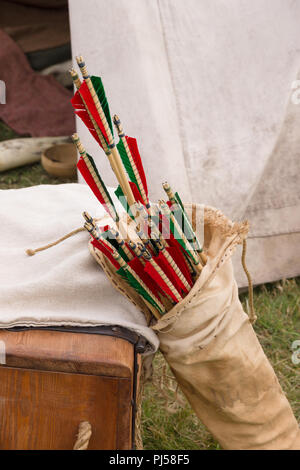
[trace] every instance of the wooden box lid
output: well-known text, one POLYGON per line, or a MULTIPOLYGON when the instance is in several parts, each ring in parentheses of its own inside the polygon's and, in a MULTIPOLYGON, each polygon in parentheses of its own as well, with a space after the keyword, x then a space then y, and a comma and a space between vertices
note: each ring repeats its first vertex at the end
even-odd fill
POLYGON ((23 331, 0 330, 1 350, 5 348, 5 366, 50 371, 75 373, 127 378, 133 378, 134 362, 134 346, 127 340, 115 337, 95 334, 77 333, 34 329, 23 331))

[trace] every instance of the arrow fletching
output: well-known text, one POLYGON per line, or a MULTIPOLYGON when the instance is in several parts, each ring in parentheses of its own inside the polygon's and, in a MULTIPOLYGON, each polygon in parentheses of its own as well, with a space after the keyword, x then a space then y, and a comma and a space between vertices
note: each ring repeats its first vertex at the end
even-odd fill
POLYGON ((93 246, 104 254, 109 260, 113 266, 117 269, 121 268, 120 267, 119 263, 115 260, 111 253, 103 244, 100 240, 93 239, 91 243, 92 243, 93 246))
POLYGON ((77 91, 74 96, 71 100, 71 103, 74 109, 75 114, 81 119, 100 146, 103 148, 103 146, 91 119, 91 118, 88 112, 80 95, 79 91, 77 91))
POLYGON ((94 194, 114 221, 118 221, 119 217, 112 200, 106 187, 102 179, 101 178, 94 161, 92 157, 86 153, 84 148, 81 143, 77 134, 74 134, 72 137, 74 142, 76 145, 80 154, 80 158, 77 166, 80 172, 85 180, 92 190, 94 194))
POLYGON ((157 309, 160 314, 164 314, 165 310, 162 304, 160 306, 154 299, 141 284, 137 280, 132 274, 132 273, 127 270, 120 268, 117 272, 117 274, 127 281, 130 286, 134 288, 137 293, 143 298, 149 302, 155 309, 157 309))
POLYGON ((105 115, 112 134, 113 136, 113 127, 110 113, 108 101, 107 100, 105 91, 101 77, 95 76, 91 76, 91 80, 94 88, 99 100, 105 115))
POLYGON ((142 182, 142 186, 147 197, 148 199, 148 188, 145 174, 142 162, 137 143, 137 141, 135 138, 126 136, 127 143, 133 158, 142 182))
POLYGON ((122 162, 125 168, 131 182, 135 184, 140 194, 142 203, 149 207, 148 188, 144 170, 141 159, 136 139, 131 137, 125 136, 121 122, 118 116, 114 115, 113 121, 118 131, 118 134, 120 139, 117 145, 122 162))

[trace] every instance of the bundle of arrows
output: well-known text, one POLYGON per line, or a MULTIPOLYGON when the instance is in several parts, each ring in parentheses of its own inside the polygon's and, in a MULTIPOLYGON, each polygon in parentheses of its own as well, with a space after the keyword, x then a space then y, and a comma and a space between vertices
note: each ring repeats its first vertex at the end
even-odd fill
POLYGON ((85 150, 77 134, 72 135, 80 155, 80 159, 77 166, 81 174, 109 216, 109 223, 104 227, 100 227, 88 213, 84 212, 85 228, 91 234, 93 246, 102 252, 121 278, 140 295, 154 317, 158 319, 186 296, 191 289, 206 263, 206 256, 177 192, 174 193, 168 183, 163 183, 163 188, 168 198, 167 202, 160 200, 158 204, 150 203, 147 183, 136 139, 125 135, 120 119, 116 114, 111 118, 105 91, 100 77, 89 75, 82 56, 76 58, 82 77, 82 81, 74 69, 70 72, 77 91, 71 101, 76 115, 80 117, 106 155, 119 184, 115 194, 126 210, 127 214, 125 220, 117 211, 110 195, 100 175, 94 160, 85 150), (113 123, 119 142, 115 144, 113 123))

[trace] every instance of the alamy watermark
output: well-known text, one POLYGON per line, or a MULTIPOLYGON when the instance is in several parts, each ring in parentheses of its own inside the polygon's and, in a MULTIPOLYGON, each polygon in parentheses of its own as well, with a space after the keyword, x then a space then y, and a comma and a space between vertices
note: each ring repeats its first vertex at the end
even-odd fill
POLYGON ((4 81, 0 80, 0 104, 6 104, 6 86, 4 81))
POLYGON ((291 346, 292 351, 293 349, 293 355, 292 353, 291 359, 293 364, 298 365, 300 364, 300 340, 294 340, 291 346))
MULTIPOLYGON (((194 210, 190 210, 188 214, 177 204, 168 205, 164 204, 165 209, 163 212, 161 207, 157 204, 151 204, 151 216, 141 204, 135 204, 129 207, 125 196, 120 196, 119 201, 123 207, 127 207, 127 212, 130 216, 122 219, 122 229, 119 235, 125 241, 130 240, 132 233, 132 217, 135 221, 135 225, 138 229, 137 233, 141 239, 157 240, 158 229, 165 240, 175 239, 185 244, 186 251, 197 250, 204 245, 204 205, 198 203, 194 210)), ((101 238, 110 238, 110 232, 106 231, 106 227, 101 227, 101 238)), ((118 225, 112 221, 109 227, 118 232, 118 225)))

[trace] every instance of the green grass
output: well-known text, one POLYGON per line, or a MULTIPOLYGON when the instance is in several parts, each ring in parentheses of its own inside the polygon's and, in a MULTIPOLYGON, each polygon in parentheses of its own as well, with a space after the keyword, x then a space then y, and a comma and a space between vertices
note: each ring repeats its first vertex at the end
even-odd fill
MULTIPOLYGON (((254 304, 258 319, 254 327, 261 344, 275 371, 283 389, 289 400, 298 421, 300 423, 300 383, 299 379, 300 365, 293 365, 291 358, 291 345, 294 340, 300 340, 300 278, 296 278, 254 288, 254 304)), ((191 449, 220 449, 219 445, 194 414, 183 395, 179 393, 179 400, 175 401, 175 382, 169 369, 166 365, 162 355, 158 353, 155 358, 153 380, 145 385, 143 405, 143 440, 145 449, 179 449, 184 450, 191 449), (167 379, 161 379, 165 374, 167 379)), ((242 294, 241 299, 245 310, 247 294, 242 294)))
POLYGON ((18 137, 18 134, 5 124, 4 122, 0 121, 0 141, 2 141, 12 139, 18 137))
MULTIPOLYGON (((38 162, 33 164, 17 168, 0 173, 0 189, 10 189, 26 187, 43 184, 56 184, 67 183, 76 181, 75 179, 63 178, 58 178, 51 176, 43 169, 42 165, 38 162)), ((18 137, 16 133, 10 129, 7 125, 0 121, 0 141, 11 139, 18 137)))
MULTIPOLYGON (((300 390, 299 379, 300 365, 294 365, 291 360, 291 345, 294 340, 300 339, 300 278, 288 280, 284 280, 274 284, 269 284, 258 287, 254 290, 254 303, 258 318, 255 330, 267 356, 272 364, 297 418, 300 422, 300 390)), ((176 385, 174 379, 161 354, 157 353, 154 362, 154 371, 152 380, 145 385, 142 416, 144 449, 219 449, 219 445, 197 418, 181 393, 176 397, 176 385)), ((52 178, 45 172, 40 163, 11 170, 0 174, 0 189, 18 188, 42 184, 57 184, 74 180, 52 178)), ((0 141, 17 135, 0 121, 0 141)), ((245 307, 247 294, 242 294, 241 299, 245 307)))
POLYGON ((43 184, 57 184, 68 183, 76 181, 76 179, 64 178, 58 178, 51 176, 45 171, 40 163, 36 163, 18 168, 17 168, 0 173, 0 189, 10 189, 26 187, 38 185, 43 184))

